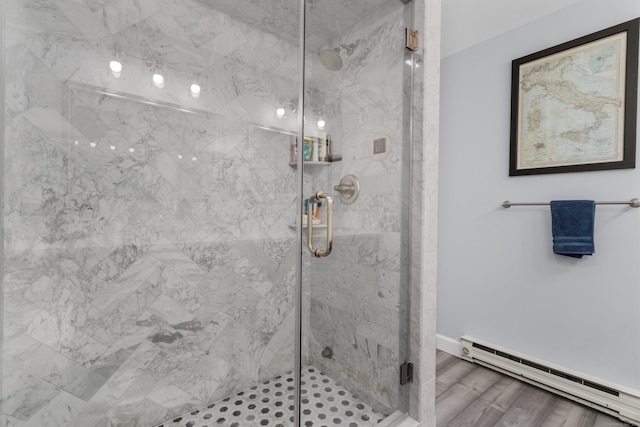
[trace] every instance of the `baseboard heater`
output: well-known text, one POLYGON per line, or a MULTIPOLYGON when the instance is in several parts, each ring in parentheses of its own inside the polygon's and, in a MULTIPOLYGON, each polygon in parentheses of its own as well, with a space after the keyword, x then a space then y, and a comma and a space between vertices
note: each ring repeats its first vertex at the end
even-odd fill
POLYGON ((640 425, 640 392, 631 389, 606 382, 550 363, 465 336, 461 340, 461 350, 463 359, 479 364, 578 402, 637 426, 640 425))

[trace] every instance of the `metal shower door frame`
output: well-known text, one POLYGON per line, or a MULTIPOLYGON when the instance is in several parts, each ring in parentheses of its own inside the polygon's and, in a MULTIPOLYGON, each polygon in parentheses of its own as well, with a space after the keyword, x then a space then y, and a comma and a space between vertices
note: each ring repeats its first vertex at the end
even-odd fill
MULTIPOLYGON (((302 351, 302 269, 303 240, 302 231, 302 202, 304 198, 302 193, 304 189, 303 182, 304 173, 303 158, 303 150, 299 149, 297 153, 297 164, 301 166, 296 169, 296 186, 297 190, 296 215, 296 245, 297 249, 296 266, 295 311, 295 344, 294 391, 294 427, 301 427, 301 385, 302 351)), ((298 132, 298 141, 303 141, 304 135, 304 125, 305 103, 304 95, 305 81, 305 45, 306 39, 305 35, 306 27, 306 0, 299 0, 299 53, 298 74, 299 78, 298 87, 298 132)))

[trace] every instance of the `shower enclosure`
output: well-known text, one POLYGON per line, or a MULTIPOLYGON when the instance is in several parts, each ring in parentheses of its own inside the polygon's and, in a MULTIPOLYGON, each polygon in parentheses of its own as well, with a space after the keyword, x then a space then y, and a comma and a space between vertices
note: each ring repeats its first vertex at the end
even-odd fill
POLYGON ((2 383, 2 426, 126 426, 389 425, 408 408, 408 386, 400 384, 400 366, 408 361, 412 100, 418 58, 405 48, 405 28, 412 25, 414 3, 395 0, 329 1, 175 0, 9 0, 3 2, 3 176, 0 193, 3 202, 2 383), (316 213, 305 201, 321 191, 334 200, 318 205, 311 245, 324 248, 331 236, 331 254, 319 258, 309 254, 303 212, 316 213), (344 203, 335 187, 348 174, 358 177, 361 191, 353 204, 344 203), (319 162, 325 140, 331 140, 332 161, 319 162))

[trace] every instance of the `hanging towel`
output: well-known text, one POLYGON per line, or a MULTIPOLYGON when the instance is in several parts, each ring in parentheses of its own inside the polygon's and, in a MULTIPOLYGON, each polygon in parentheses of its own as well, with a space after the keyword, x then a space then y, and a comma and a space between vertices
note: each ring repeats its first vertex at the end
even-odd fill
POLYGON ((590 200, 563 200, 563 201, 550 201, 552 220, 553 248, 554 253, 577 258, 582 258, 583 255, 591 255, 595 252, 594 239, 595 202, 590 200))

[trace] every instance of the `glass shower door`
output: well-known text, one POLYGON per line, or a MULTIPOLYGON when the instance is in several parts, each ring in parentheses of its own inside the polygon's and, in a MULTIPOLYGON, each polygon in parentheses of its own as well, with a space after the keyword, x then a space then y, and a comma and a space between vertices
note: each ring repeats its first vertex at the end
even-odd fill
POLYGON ((171 419, 171 425, 259 425, 293 417, 290 383, 262 384, 293 371, 294 357, 296 239, 291 229, 297 198, 294 170, 289 166, 290 136, 296 132, 296 115, 289 104, 298 96, 298 3, 273 2, 182 0, 8 0, 1 3, 3 72, 4 154, 2 189, 4 195, 2 381, 2 426, 156 426, 171 419), (278 398, 283 407, 267 407, 278 398))
POLYGON ((310 246, 308 228, 302 231, 306 251, 303 255, 301 390, 301 425, 373 425, 408 411, 408 388, 400 383, 400 368, 407 358, 408 336, 408 264, 411 89, 412 61, 405 45, 405 28, 411 25, 413 5, 394 0, 349 3, 317 2, 307 5, 306 30, 305 133, 308 140, 302 146, 303 165, 304 225, 310 224, 313 229, 310 246))

